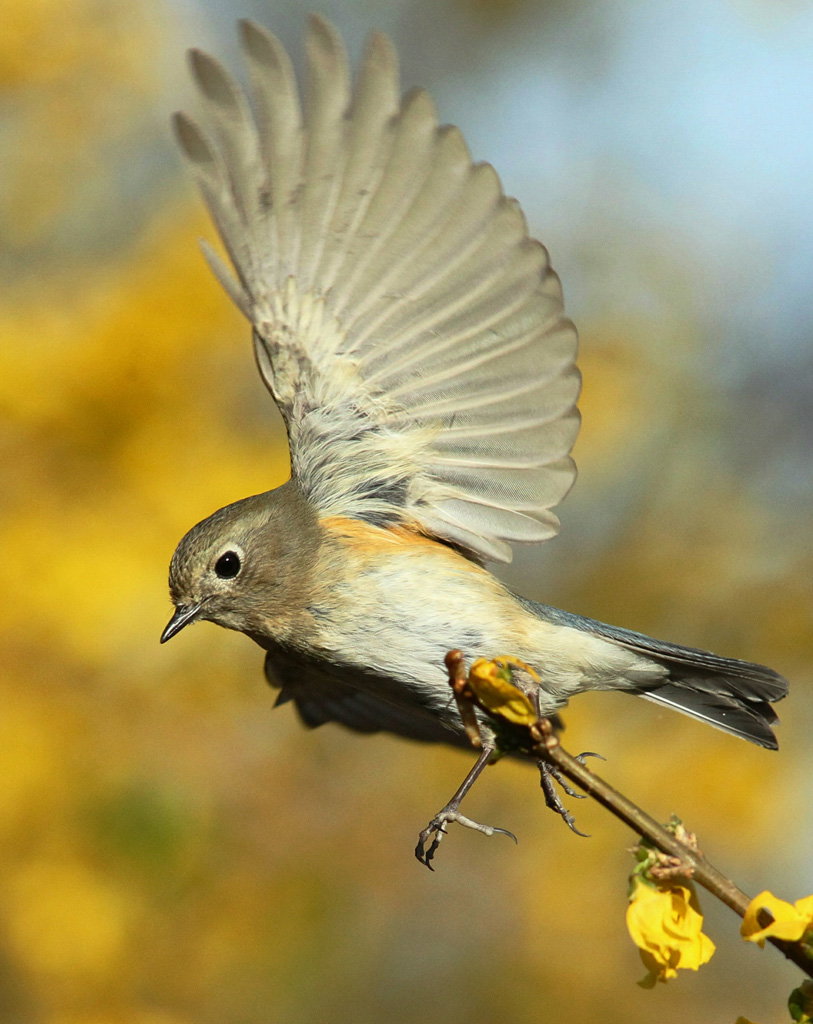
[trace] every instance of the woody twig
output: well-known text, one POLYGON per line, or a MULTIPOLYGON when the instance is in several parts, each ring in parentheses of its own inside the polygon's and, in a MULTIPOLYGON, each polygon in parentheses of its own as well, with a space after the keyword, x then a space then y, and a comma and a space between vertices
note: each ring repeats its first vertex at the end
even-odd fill
MULTIPOLYGON (((710 863, 700 850, 684 842, 563 748, 551 719, 543 717, 513 713, 507 716, 504 711, 507 702, 500 703, 491 692, 473 688, 460 651, 450 651, 446 659, 450 682, 467 734, 475 747, 481 746, 480 729, 475 707, 486 714, 495 728, 498 749, 502 752, 519 750, 536 758, 539 762, 575 784, 631 829, 669 857, 680 872, 704 888, 743 918, 751 900, 738 886, 710 863)), ((813 961, 805 944, 768 937, 768 941, 813 979, 813 961)), ((519 666, 520 670, 534 674, 530 668, 508 659, 499 659, 510 667, 519 666)), ((759 922, 763 928, 772 922, 772 916, 764 909, 759 922)), ((511 678, 520 695, 534 692, 534 686, 520 686, 511 678)))

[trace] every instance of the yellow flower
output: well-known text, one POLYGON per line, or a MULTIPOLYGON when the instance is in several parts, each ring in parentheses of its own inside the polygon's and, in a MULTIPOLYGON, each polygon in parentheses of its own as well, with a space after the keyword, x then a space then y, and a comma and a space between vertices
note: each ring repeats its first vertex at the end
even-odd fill
POLYGON ((813 895, 797 900, 793 905, 777 898, 773 894, 766 890, 753 899, 746 910, 741 926, 741 935, 746 941, 757 942, 760 947, 764 947, 765 939, 769 937, 790 941, 799 941, 807 930, 813 927, 813 895), (772 915, 773 921, 763 927, 758 920, 759 914, 764 909, 772 915))
POLYGON ((529 726, 537 722, 538 714, 532 702, 513 682, 513 668, 530 674, 533 679, 538 682, 538 676, 528 665, 514 658, 508 657, 501 657, 493 660, 479 658, 472 663, 468 680, 469 685, 476 698, 485 710, 500 717, 513 724, 529 726))
POLYGON ((640 984, 649 988, 657 981, 665 981, 675 976, 679 968, 696 970, 710 959, 716 949, 713 943, 702 931, 703 918, 693 889, 686 885, 653 886, 636 877, 634 882, 626 919, 628 930, 640 952, 641 958, 649 974, 640 984))

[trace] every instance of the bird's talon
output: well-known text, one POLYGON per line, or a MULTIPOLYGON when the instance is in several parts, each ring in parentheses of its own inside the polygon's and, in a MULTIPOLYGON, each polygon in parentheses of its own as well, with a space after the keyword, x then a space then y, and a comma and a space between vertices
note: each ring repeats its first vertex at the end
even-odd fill
POLYGON ((577 835, 581 837, 590 838, 590 834, 584 833, 577 828, 575 824, 575 817, 569 812, 565 811, 562 815, 563 819, 569 828, 577 835))
POLYGON ((602 761, 606 761, 606 758, 602 755, 598 753, 594 752, 583 752, 575 757, 576 761, 583 765, 585 764, 585 759, 589 757, 597 758, 602 761))
POLYGON ((433 840, 429 847, 425 849, 425 841, 420 838, 415 850, 415 855, 419 862, 426 866, 430 871, 434 871, 431 862, 438 844, 438 840, 433 840))
POLYGON ((418 842, 415 849, 415 855, 419 862, 425 865, 431 871, 435 871, 431 863, 443 837, 446 833, 443 821, 436 818, 420 833, 418 842), (432 840, 427 849, 426 845, 431 835, 432 840))
MULTIPOLYGON (((553 787, 552 779, 558 782, 564 792, 568 797, 572 797, 576 800, 584 800, 587 795, 586 793, 578 793, 565 782, 559 769, 547 763, 547 761, 541 761, 539 767, 543 777, 542 782, 542 786, 545 791, 545 798, 547 803, 550 789, 550 799, 557 805, 555 810, 559 810, 560 802, 553 787)), ((548 803, 549 808, 552 805, 548 803)))
POLYGON ((508 836, 518 845, 518 838, 508 830, 479 823, 461 814, 453 808, 447 807, 432 819, 428 826, 420 833, 418 842, 415 849, 416 858, 430 870, 434 870, 431 863, 443 837, 447 834, 447 827, 449 823, 455 822, 488 836, 498 833, 508 836), (426 844, 432 836, 432 840, 427 849, 426 844))
POLYGON ((508 830, 496 827, 493 827, 492 832, 503 834, 511 838, 518 846, 518 840, 515 834, 514 834, 508 830))
MULTIPOLYGON (((540 783, 544 793, 546 806, 561 816, 569 828, 576 834, 587 839, 590 835, 582 832, 575 826, 575 818, 564 806, 560 797, 554 787, 553 782, 556 781, 567 795, 581 800, 586 795, 575 792, 563 779, 559 771, 553 766, 544 761, 539 761, 538 765, 540 772, 540 783)), ((587 752, 579 756, 576 760, 589 756, 599 756, 587 752)))

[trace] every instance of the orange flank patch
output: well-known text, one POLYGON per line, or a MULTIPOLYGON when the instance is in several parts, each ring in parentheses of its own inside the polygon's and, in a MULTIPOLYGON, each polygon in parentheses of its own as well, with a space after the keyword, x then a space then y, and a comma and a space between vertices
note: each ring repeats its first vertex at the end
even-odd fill
POLYGON ((504 597, 504 587, 498 580, 476 563, 446 544, 401 524, 390 527, 379 527, 354 518, 333 515, 320 521, 326 533, 336 541, 333 557, 339 556, 347 563, 354 562, 358 567, 391 561, 394 569, 396 559, 410 559, 409 568, 402 562, 402 569, 409 574, 433 573, 437 578, 446 580, 446 584, 477 578, 479 585, 472 593, 472 600, 478 594, 483 595, 484 591, 499 598, 504 597))
MULTIPOLYGON (((321 520, 321 525, 328 534, 358 548, 365 548, 370 551, 387 549, 392 550, 392 546, 403 547, 426 546, 436 551, 445 545, 402 524, 390 527, 379 527, 361 520, 342 516, 332 516, 321 520)), ((446 548, 449 553, 454 553, 452 549, 446 548)))

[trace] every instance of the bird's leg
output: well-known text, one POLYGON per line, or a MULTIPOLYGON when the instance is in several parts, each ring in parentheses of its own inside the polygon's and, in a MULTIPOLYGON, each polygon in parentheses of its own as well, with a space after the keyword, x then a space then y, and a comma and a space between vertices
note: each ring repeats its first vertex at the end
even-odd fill
MULTIPOLYGON (((566 795, 578 799, 583 799, 588 794, 578 793, 567 784, 556 767, 545 760, 538 760, 537 765, 540 772, 540 783, 544 794, 546 806, 560 815, 571 830, 578 835, 586 838, 590 837, 576 828, 574 816, 565 808, 559 795, 554 786, 554 782, 558 783, 566 795)), ((565 727, 557 714, 552 715, 544 713, 541 707, 541 691, 537 690, 536 697, 536 704, 539 717, 536 727, 541 740, 547 748, 558 745, 558 734, 565 727)), ((586 757, 597 757, 604 760, 602 756, 593 752, 584 752, 575 758, 584 765, 586 757)))
POLYGON ((433 818, 428 825, 420 834, 415 853, 417 859, 431 870, 434 870, 431 863, 443 837, 446 833, 446 824, 455 822, 478 831, 488 836, 498 833, 508 835, 516 842, 516 837, 507 830, 482 824, 460 814, 458 809, 464 797, 491 759, 495 746, 493 742, 485 741, 477 760, 450 801, 433 818))
POLYGON ((581 832, 575 825, 574 816, 565 808, 559 795, 554 786, 554 779, 560 785, 567 795, 581 799, 584 794, 579 794, 574 791, 565 783, 556 769, 543 761, 539 761, 538 766, 540 773, 540 781, 547 807, 560 815, 571 830, 578 835, 588 838, 588 834, 581 832))
MULTIPOLYGON (((568 796, 579 799, 585 798, 586 794, 576 792, 565 782, 557 768, 541 759, 537 764, 540 771, 540 782, 544 793, 546 806, 560 815, 571 830, 578 835, 585 837, 590 837, 576 828, 574 816, 565 808, 559 795, 554 786, 554 780, 568 796)), ((597 757, 604 760, 602 756, 593 752, 584 752, 576 757, 577 761, 584 764, 587 757, 597 757)))
MULTIPOLYGON (((541 761, 537 764, 541 773, 545 775, 548 780, 552 780, 556 782, 566 795, 578 799, 585 799, 587 794, 576 792, 564 779, 558 769, 546 762, 541 761)), ((542 782, 544 789, 546 785, 542 782)))

